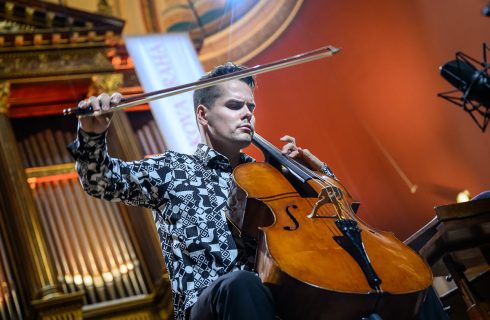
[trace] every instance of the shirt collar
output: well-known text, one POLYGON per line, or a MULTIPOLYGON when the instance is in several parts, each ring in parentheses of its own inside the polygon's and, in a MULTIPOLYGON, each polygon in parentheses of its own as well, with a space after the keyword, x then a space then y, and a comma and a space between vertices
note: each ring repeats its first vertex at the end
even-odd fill
MULTIPOLYGON (((227 169, 231 170, 231 166, 228 158, 221 154, 217 151, 211 148, 205 144, 199 144, 194 154, 198 158, 200 159, 205 166, 214 167, 219 167, 223 169, 227 169)), ((240 163, 256 162, 253 158, 244 153, 240 153, 240 163)))

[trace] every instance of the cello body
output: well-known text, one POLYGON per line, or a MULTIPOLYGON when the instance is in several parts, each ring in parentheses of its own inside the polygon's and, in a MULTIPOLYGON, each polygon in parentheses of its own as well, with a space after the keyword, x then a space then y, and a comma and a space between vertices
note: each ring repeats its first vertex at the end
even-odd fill
MULTIPOLYGON (((282 319, 360 319, 376 312, 383 319, 414 319, 425 296, 425 290, 431 284, 432 276, 430 269, 420 256, 402 243, 391 233, 376 230, 359 221, 357 222, 365 251, 376 274, 380 280, 379 284, 373 285, 355 254, 349 248, 348 242, 336 223, 336 207, 331 203, 322 206, 315 217, 307 217, 319 198, 302 196, 278 170, 268 163, 249 163, 238 166, 234 172, 235 183, 248 195, 247 209, 243 218, 239 221, 232 221, 243 233, 258 239, 258 249, 256 259, 256 269, 261 279, 271 290, 275 299, 277 315, 282 319)), ((332 179, 336 186, 343 188, 338 181, 332 179)))

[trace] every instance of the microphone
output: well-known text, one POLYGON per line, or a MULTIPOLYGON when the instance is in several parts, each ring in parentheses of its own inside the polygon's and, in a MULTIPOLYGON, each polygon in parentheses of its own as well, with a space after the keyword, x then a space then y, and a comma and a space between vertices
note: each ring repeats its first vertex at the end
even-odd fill
POLYGON ((482 14, 483 16, 490 17, 490 1, 482 10, 482 14))
POLYGON ((444 78, 455 87, 459 90, 463 92, 465 97, 469 99, 478 101, 486 107, 490 107, 490 80, 486 69, 479 70, 469 63, 461 60, 453 60, 440 67, 440 71, 443 78, 444 78))
POLYGON ((489 50, 486 44, 483 44, 483 62, 478 61, 461 52, 456 53, 456 59, 446 63, 440 67, 441 76, 457 89, 439 94, 437 95, 463 108, 463 110, 469 113, 480 129, 484 132, 490 119, 490 77, 488 73, 489 65, 486 58, 486 51, 489 50), (458 96, 453 95, 458 92, 458 96), (477 118, 482 118, 480 122, 477 118))

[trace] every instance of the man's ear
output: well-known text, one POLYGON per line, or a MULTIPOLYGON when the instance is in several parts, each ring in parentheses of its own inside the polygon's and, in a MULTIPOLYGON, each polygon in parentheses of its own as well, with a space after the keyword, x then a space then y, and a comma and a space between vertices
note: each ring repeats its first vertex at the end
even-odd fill
POLYGON ((207 125, 208 121, 207 116, 208 116, 208 112, 209 110, 203 105, 201 104, 197 106, 196 110, 196 114, 197 122, 202 125, 207 125))

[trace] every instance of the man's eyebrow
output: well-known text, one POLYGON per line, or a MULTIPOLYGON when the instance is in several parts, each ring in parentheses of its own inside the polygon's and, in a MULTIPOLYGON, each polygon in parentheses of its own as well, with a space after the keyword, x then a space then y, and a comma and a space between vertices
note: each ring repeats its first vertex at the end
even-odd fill
POLYGON ((248 102, 244 100, 240 99, 239 99, 232 98, 227 101, 226 100, 226 104, 231 103, 240 104, 244 104, 246 103, 247 105, 251 105, 255 106, 255 102, 254 101, 248 102))

